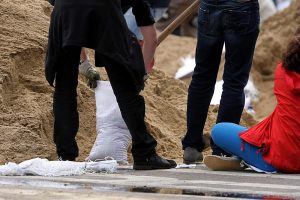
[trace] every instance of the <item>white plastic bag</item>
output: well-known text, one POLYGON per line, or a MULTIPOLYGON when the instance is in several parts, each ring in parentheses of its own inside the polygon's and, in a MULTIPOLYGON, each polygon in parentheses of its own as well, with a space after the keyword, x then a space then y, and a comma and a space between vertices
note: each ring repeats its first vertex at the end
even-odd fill
POLYGON ((19 164, 13 163, 9 163, 5 165, 0 166, 0 176, 21 176, 25 175, 44 176, 69 176, 80 175, 87 172, 95 172, 93 173, 101 172, 112 173, 116 172, 118 164, 117 164, 116 160, 107 160, 96 162, 84 162, 62 161, 50 161, 46 159, 36 158, 27 160, 19 164))
POLYGON ((109 81, 98 81, 98 85, 95 90, 96 108, 96 125, 97 135, 96 140, 90 153, 86 160, 94 161, 100 159, 104 159, 107 157, 111 157, 123 164, 127 162, 127 150, 129 145, 131 141, 131 136, 127 127, 121 115, 121 113, 110 83, 109 81))
POLYGON ((67 176, 80 175, 84 173, 86 163, 84 162, 63 161, 50 161, 46 159, 36 158, 35 159, 27 160, 19 164, 19 167, 23 170, 25 175, 44 176, 67 176))
POLYGON ((15 163, 10 162, 4 165, 0 166, 0 176, 19 176, 24 175, 24 171, 15 163))

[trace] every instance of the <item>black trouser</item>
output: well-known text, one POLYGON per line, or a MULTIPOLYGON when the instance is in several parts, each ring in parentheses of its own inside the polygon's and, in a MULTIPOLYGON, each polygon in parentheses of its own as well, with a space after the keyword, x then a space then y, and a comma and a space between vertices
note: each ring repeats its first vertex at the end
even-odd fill
MULTIPOLYGON (((57 71, 54 98, 54 114, 55 118, 54 129, 54 141, 57 147, 57 154, 64 159, 72 160, 78 156, 78 147, 75 138, 78 130, 79 122, 78 117, 76 96, 77 96, 76 90, 78 82, 78 67, 81 47, 69 47, 64 49, 63 57, 60 68, 57 71)), ((124 66, 107 58, 104 61, 106 68, 113 90, 115 94, 124 120, 127 125, 132 137, 132 154, 135 159, 147 157, 155 152, 155 148, 157 144, 156 140, 147 132, 144 120, 145 114, 145 103, 143 97, 139 95, 139 92, 133 80, 124 66)))

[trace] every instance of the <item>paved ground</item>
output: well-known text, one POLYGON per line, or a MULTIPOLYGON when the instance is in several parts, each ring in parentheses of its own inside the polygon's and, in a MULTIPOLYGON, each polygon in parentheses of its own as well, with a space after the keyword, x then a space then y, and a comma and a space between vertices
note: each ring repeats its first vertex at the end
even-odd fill
POLYGON ((64 177, 0 177, 0 199, 21 200, 75 199, 86 200, 103 199, 114 200, 118 199, 135 200, 161 199, 165 200, 189 199, 262 199, 271 200, 300 199, 300 175, 274 174, 260 174, 252 172, 217 172, 207 170, 204 166, 200 165, 195 169, 179 169, 148 171, 135 171, 128 169, 121 169, 115 174, 88 174, 80 176, 64 177))

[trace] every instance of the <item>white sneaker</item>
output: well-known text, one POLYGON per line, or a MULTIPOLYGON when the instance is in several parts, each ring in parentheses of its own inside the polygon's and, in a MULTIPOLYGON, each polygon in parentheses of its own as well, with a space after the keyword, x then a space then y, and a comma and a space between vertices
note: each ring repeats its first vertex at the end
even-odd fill
POLYGON ((230 157, 213 155, 209 155, 204 158, 204 164, 210 169, 214 171, 239 171, 243 170, 247 167, 241 159, 235 156, 230 157))

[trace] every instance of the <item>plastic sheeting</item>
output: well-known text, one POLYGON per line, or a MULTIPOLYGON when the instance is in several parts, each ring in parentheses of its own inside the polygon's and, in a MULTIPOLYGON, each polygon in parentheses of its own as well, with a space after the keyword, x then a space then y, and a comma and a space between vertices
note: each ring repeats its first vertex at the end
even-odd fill
POLYGON ((22 176, 26 175, 43 176, 69 176, 80 175, 84 173, 89 172, 95 173, 100 172, 112 173, 116 172, 118 164, 115 160, 107 160, 96 162, 84 162, 62 161, 50 161, 46 159, 36 158, 35 159, 27 160, 19 164, 14 163, 10 162, 5 165, 0 166, 0 176, 22 176))

